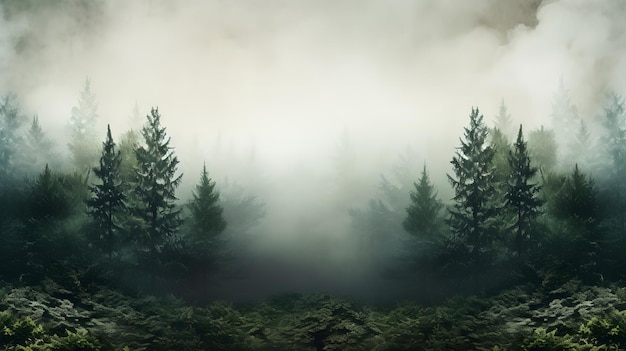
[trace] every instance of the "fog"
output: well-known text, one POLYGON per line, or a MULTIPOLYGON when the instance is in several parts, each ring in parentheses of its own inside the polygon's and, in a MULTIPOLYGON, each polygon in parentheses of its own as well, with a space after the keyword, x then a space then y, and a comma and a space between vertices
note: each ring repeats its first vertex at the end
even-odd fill
POLYGON ((356 246, 349 209, 367 208, 369 199, 381 197, 378 185, 382 174, 389 178, 398 156, 409 147, 414 153, 417 172, 425 162, 444 202, 453 196, 445 175, 472 107, 478 107, 491 126, 503 99, 516 124, 523 123, 526 131, 549 125, 554 93, 562 81, 583 118, 595 118, 606 91, 626 92, 626 2, 615 0, 497 1, 407 0, 285 1, 81 1, 77 0, 39 1, 1 0, 0 11, 0 95, 15 91, 27 116, 38 114, 41 124, 57 144, 59 152, 66 152, 68 120, 87 77, 96 95, 103 140, 108 122, 116 138, 132 127, 135 104, 143 117, 157 105, 185 175, 177 196, 184 202, 197 182, 203 161, 219 187, 234 182, 265 204, 266 216, 243 237, 231 238, 237 248, 246 278, 221 283, 219 294, 239 297, 284 291, 325 291, 351 293, 395 289, 382 278, 372 279, 371 267, 383 264, 356 246))

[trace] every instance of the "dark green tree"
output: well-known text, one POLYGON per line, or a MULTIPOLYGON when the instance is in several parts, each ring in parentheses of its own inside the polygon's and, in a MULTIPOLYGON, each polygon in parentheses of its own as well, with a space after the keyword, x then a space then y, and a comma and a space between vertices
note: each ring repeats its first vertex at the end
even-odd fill
POLYGON ((414 189, 410 194, 411 203, 406 209, 407 216, 403 222, 403 228, 409 233, 424 240, 432 240, 441 234, 442 224, 441 212, 443 205, 437 196, 437 192, 431 182, 429 176, 426 166, 424 164, 420 179, 414 185, 414 189))
POLYGON ((134 204, 134 213, 142 222, 145 227, 142 234, 138 240, 143 249, 153 254, 157 254, 165 245, 167 241, 176 231, 182 222, 179 215, 180 211, 175 205, 176 198, 175 189, 181 183, 182 174, 176 175, 179 162, 170 145, 170 139, 166 134, 166 128, 161 126, 160 115, 157 108, 153 108, 147 118, 147 122, 141 132, 144 140, 144 145, 139 145, 135 150, 137 162, 137 185, 134 190, 138 202, 134 204))
POLYGON ((95 96, 91 90, 89 78, 87 79, 83 90, 78 101, 78 106, 73 107, 71 112, 70 123, 71 130, 69 147, 72 164, 78 172, 87 172, 97 165, 99 152, 97 143, 94 141, 98 140, 96 129, 96 125, 98 117, 96 100, 95 96))
MULTIPOLYGON (((227 225, 223 215, 223 209, 220 205, 220 195, 215 188, 215 183, 210 179, 205 165, 204 165, 199 182, 192 193, 192 199, 188 205, 191 213, 189 227, 190 231, 186 240, 186 246, 185 251, 189 256, 190 260, 187 264, 189 270, 195 280, 200 279, 201 291, 205 297, 209 284, 209 272, 214 271, 219 260, 223 258, 224 241, 218 235, 224 231, 227 225)), ((192 286, 198 286, 197 282, 193 282, 192 286)))
POLYGON ((191 227, 192 243, 194 247, 209 251, 208 250, 217 245, 217 240, 216 236, 226 228, 226 222, 223 216, 223 209, 220 205, 220 195, 215 188, 215 183, 208 176, 206 166, 204 164, 199 183, 196 186, 195 192, 192 193, 193 198, 189 204, 191 215, 191 227))
POLYGON ((531 166, 531 163, 527 148, 527 144, 524 140, 522 126, 520 125, 516 142, 513 150, 509 152, 510 177, 507 183, 505 197, 505 207, 514 217, 514 221, 511 226, 514 234, 513 251, 519 255, 523 254, 526 248, 524 244, 530 240, 532 226, 539 213, 542 202, 537 196, 540 190, 539 185, 532 182, 538 171, 536 167, 531 166))
POLYGON ((575 274, 583 278, 590 278, 596 271, 599 263, 598 252, 598 246, 603 237, 603 230, 599 227, 600 215, 594 182, 591 178, 583 174, 576 164, 573 171, 568 175, 557 193, 548 200, 548 210, 555 220, 551 236, 545 244, 547 257, 554 256, 546 265, 552 265, 561 270, 563 274, 575 274))
POLYGON ((98 167, 93 167, 93 171, 100 183, 90 187, 93 197, 87 200, 90 215, 96 227, 97 235, 93 243, 107 254, 111 258, 112 253, 115 251, 121 239, 122 230, 120 217, 124 215, 126 194, 124 192, 125 188, 120 175, 121 154, 120 151, 116 151, 116 145, 112 138, 110 126, 107 124, 107 133, 106 140, 103 144, 102 153, 98 167))
POLYGON ((64 218, 70 214, 70 205, 66 194, 63 189, 63 185, 60 177, 53 173, 47 163, 43 171, 38 175, 31 187, 28 198, 27 211, 29 218, 35 220, 39 220, 53 218, 57 219, 64 218))
POLYGON ((481 261, 488 260, 494 244, 498 239, 494 221, 498 211, 495 200, 496 192, 494 184, 495 171, 493 161, 495 150, 488 142, 488 129, 483 122, 483 116, 479 114, 479 110, 472 108, 469 127, 465 128, 464 139, 460 140, 461 144, 451 162, 455 176, 447 175, 455 193, 454 198, 455 204, 449 209, 450 215, 447 221, 451 228, 453 236, 452 243, 456 248, 469 255, 469 259, 473 261, 481 261))

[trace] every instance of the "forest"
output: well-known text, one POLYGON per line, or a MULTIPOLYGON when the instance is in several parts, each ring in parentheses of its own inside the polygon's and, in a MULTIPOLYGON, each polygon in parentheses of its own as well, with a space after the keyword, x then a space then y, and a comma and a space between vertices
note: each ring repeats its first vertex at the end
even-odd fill
POLYGON ((0 350, 42 351, 209 350, 255 351, 574 350, 626 350, 626 85, 626 3, 619 0, 476 0, 472 1, 210 0, 0 0, 0 350))
MULTIPOLYGON (((61 143, 51 138, 37 116, 25 117, 16 94, 4 94, 0 107, 1 139, 0 238, 4 333, 0 339, 4 349, 62 350, 153 349, 283 349, 322 350, 509 349, 518 350, 620 349, 626 346, 626 316, 619 306, 625 306, 626 194, 626 115, 623 96, 607 92, 599 114, 591 119, 582 119, 563 84, 554 96, 551 118, 554 129, 515 127, 503 100, 492 126, 487 125, 478 107, 472 107, 451 161, 451 172, 446 175, 453 192, 452 200, 440 199, 426 163, 417 163, 408 151, 401 154, 390 176, 380 176, 379 197, 347 210, 351 223, 350 240, 367 259, 368 278, 404 289, 402 304, 373 283, 374 295, 359 295, 347 290, 324 291, 323 285, 314 293, 258 277, 245 267, 255 248, 244 243, 268 212, 261 199, 240 190, 235 197, 216 184, 205 162, 190 196, 180 201, 177 192, 182 176, 178 169, 179 161, 158 107, 151 108, 139 130, 129 129, 116 141, 110 124, 105 132, 96 130, 97 102, 88 79, 70 113, 68 159, 54 151, 61 143), (247 289, 260 289, 253 299, 214 293, 232 280, 248 282, 247 289), (278 284, 278 291, 263 293, 265 285, 278 284), (506 320, 506 331, 496 329, 506 320)), ((334 157, 338 166, 346 166, 351 142, 342 137, 334 157)), ((301 268, 295 271, 306 279, 309 272, 301 268)))

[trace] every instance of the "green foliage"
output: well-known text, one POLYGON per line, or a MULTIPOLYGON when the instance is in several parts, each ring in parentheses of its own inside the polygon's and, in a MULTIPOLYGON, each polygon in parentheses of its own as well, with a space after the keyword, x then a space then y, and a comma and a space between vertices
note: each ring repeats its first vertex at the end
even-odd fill
POLYGON ((578 345, 573 342, 571 336, 567 335, 561 336, 556 334, 556 329, 549 332, 543 328, 536 328, 531 335, 525 338, 519 350, 528 351, 564 351, 573 350, 571 351, 579 350, 578 345))
POLYGON ((81 328, 74 332, 66 329, 66 336, 61 337, 56 335, 51 336, 50 345, 47 350, 54 351, 100 351, 101 347, 99 341, 86 330, 81 328))
POLYGON ((0 346, 5 350, 20 350, 19 346, 34 347, 37 349, 42 343, 42 339, 44 335, 44 331, 42 325, 35 323, 30 317, 22 318, 16 318, 8 312, 4 311, 0 313, 0 346))
POLYGON ((5 311, 0 312, 0 346, 2 350, 13 351, 96 351, 102 350, 99 340, 82 327, 75 332, 66 329, 66 336, 51 335, 45 331, 43 325, 35 322, 30 317, 18 318, 5 311))
POLYGON ((608 349, 624 349, 626 346, 626 311, 615 311, 605 318, 601 318, 597 316, 592 317, 591 319, 581 326, 579 332, 586 343, 596 346, 604 346, 608 349))

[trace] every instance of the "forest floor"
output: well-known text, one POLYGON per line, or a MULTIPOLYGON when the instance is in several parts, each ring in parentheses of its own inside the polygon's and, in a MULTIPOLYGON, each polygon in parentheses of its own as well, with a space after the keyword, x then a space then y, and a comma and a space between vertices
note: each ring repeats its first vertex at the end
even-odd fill
POLYGON ((626 348, 626 289, 618 286, 587 286, 573 280, 555 288, 518 286, 489 297, 472 296, 452 298, 437 306, 424 306, 412 301, 398 302, 392 305, 365 305, 346 299, 322 294, 302 295, 285 295, 239 304, 215 302, 195 307, 173 297, 157 297, 126 293, 96 285, 72 292, 49 280, 38 286, 13 286, 5 284, 0 291, 0 332, 0 349, 9 350, 322 350, 617 350, 626 348))

